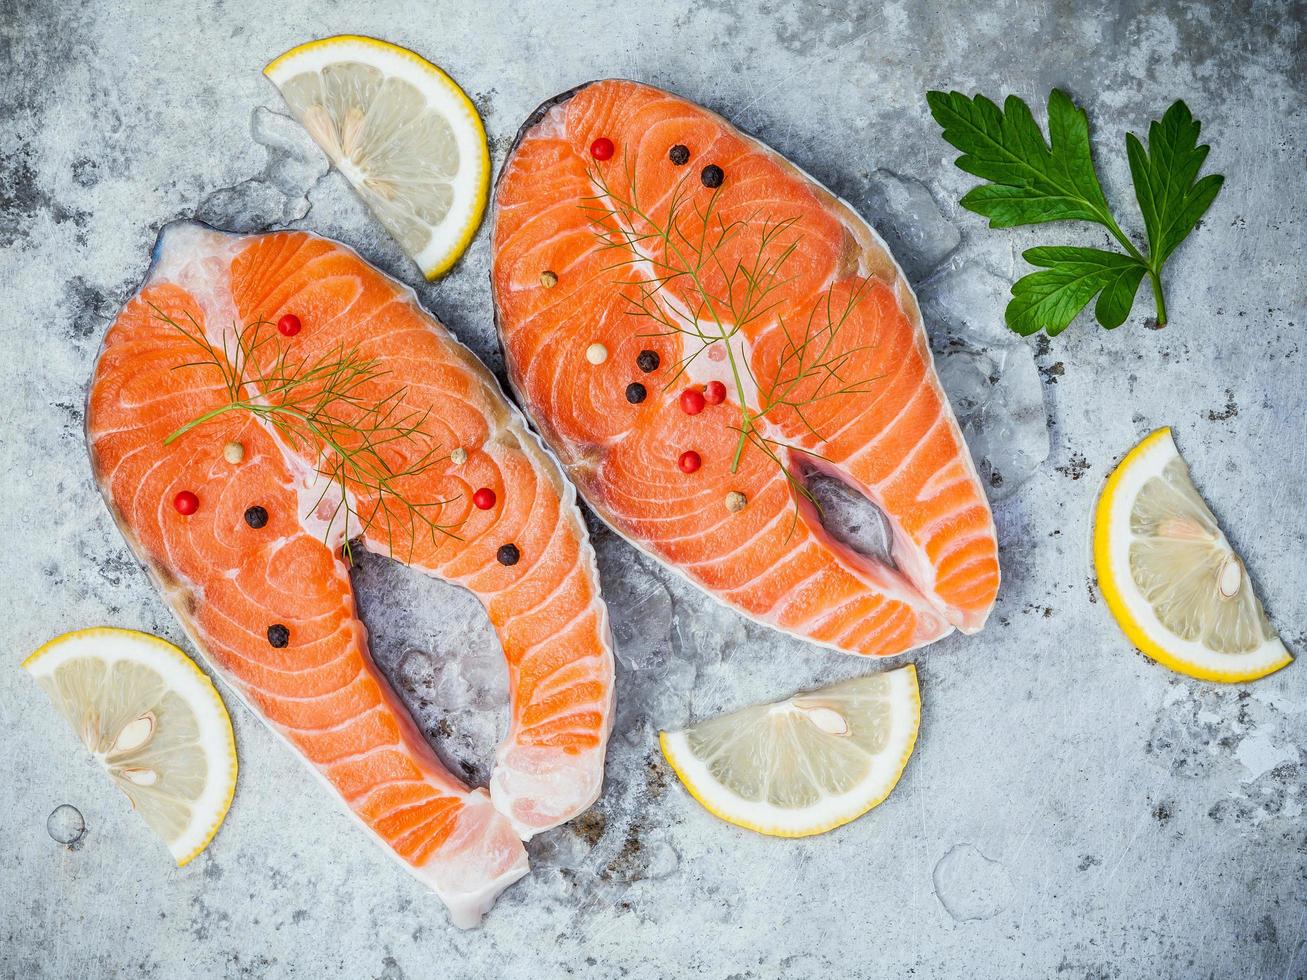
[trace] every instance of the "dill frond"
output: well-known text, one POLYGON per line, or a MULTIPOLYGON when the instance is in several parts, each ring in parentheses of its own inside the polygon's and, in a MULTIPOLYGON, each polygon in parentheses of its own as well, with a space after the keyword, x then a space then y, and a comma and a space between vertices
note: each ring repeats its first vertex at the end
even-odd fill
POLYGON ((273 429, 298 453, 314 456, 322 490, 308 513, 314 513, 334 490, 339 498, 327 522, 326 539, 341 521, 346 556, 352 561, 351 538, 374 530, 385 537, 390 554, 397 557, 396 536, 407 530, 410 559, 421 529, 435 540, 441 535, 456 537, 454 524, 441 523, 441 510, 458 497, 418 502, 408 497, 402 483, 425 472, 448 457, 433 445, 400 464, 393 462, 405 442, 420 446, 429 440, 424 427, 431 411, 406 407, 407 387, 401 386, 377 396, 375 383, 389 374, 375 358, 365 356, 358 348, 341 344, 315 356, 296 356, 295 344, 284 344, 272 323, 258 319, 236 330, 230 342, 225 334, 220 350, 211 344, 189 310, 183 324, 151 303, 155 316, 190 340, 200 352, 197 360, 178 365, 175 369, 205 369, 218 372, 226 394, 225 402, 178 427, 163 440, 168 446, 195 428, 231 412, 249 413, 273 429), (354 502, 360 498, 368 501, 360 514, 354 502))
POLYGON ((843 304, 836 304, 833 285, 800 326, 787 324, 779 312, 785 287, 795 280, 785 267, 803 244, 797 216, 775 218, 758 210, 742 218, 726 221, 718 209, 720 191, 715 188, 704 203, 691 198, 690 175, 681 176, 669 194, 665 219, 659 220, 637 200, 635 167, 624 158, 622 187, 614 187, 597 164, 586 171, 595 193, 581 201, 600 251, 615 251, 621 256, 605 269, 626 274, 615 279, 628 304, 627 315, 649 321, 641 336, 682 335, 688 348, 668 380, 667 388, 677 383, 697 357, 715 345, 722 344, 732 375, 741 418, 729 427, 739 434, 730 469, 737 473, 746 446, 753 446, 779 468, 797 500, 791 534, 798 521, 798 497, 820 510, 820 505, 790 461, 795 454, 825 460, 817 449, 794 445, 768 435, 767 417, 787 413, 795 416, 817 444, 825 441, 805 412, 816 402, 869 391, 878 377, 847 377, 852 363, 870 344, 841 350, 838 337, 865 292, 869 279, 860 279, 843 304), (761 379, 754 375, 740 331, 773 315, 785 338, 773 376, 761 379), (724 258, 725 247, 751 226, 759 227, 757 245, 733 263, 724 258), (751 406, 745 379, 756 394, 757 406, 751 406))

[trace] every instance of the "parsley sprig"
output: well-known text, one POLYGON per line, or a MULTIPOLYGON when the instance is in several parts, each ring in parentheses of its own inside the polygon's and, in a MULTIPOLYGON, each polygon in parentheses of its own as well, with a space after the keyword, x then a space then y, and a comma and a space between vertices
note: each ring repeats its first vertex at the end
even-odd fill
POLYGON ((1149 128, 1147 149, 1133 133, 1126 134, 1127 155, 1138 204, 1144 221, 1148 250, 1146 255, 1119 226, 1102 191, 1092 159, 1087 115, 1057 88, 1050 94, 1048 108, 1049 143, 1025 102, 1009 95, 1002 109, 980 94, 971 99, 959 92, 928 92, 928 104, 946 139, 963 154, 954 162, 961 170, 990 182, 973 188, 960 200, 963 207, 987 217, 994 228, 1068 220, 1088 221, 1104 226, 1124 251, 1075 246, 1041 246, 1024 251, 1023 258, 1041 269, 1015 282, 1005 316, 1008 328, 1025 336, 1044 330, 1051 336, 1062 332, 1096 295, 1095 317, 1108 330, 1121 325, 1130 313, 1139 285, 1147 275, 1154 296, 1158 326, 1168 322, 1161 273, 1168 258, 1191 232, 1219 192, 1224 178, 1218 174, 1197 178, 1210 148, 1197 143, 1201 125, 1179 99, 1149 128))

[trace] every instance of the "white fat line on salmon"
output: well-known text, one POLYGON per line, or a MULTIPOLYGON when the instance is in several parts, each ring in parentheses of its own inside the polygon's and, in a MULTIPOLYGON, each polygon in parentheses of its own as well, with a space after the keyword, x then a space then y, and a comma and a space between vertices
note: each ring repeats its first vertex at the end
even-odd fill
MULTIPOLYGON (((181 288, 196 300, 203 316, 204 338, 216 353, 238 349, 242 326, 231 287, 231 270, 234 259, 242 250, 247 236, 220 232, 196 222, 178 222, 167 226, 161 233, 145 286, 170 284, 181 288)), ((345 542, 347 518, 359 513, 353 493, 342 494, 340 486, 321 473, 324 456, 311 464, 291 447, 283 435, 265 417, 246 412, 255 419, 276 445, 293 479, 290 487, 297 495, 297 521, 306 532, 322 541, 332 553, 345 542)), ((250 401, 270 405, 249 381, 242 389, 250 401)), ((361 529, 351 525, 349 530, 356 535, 361 529)))
MULTIPOLYGON (((719 381, 745 403, 752 417, 751 426, 765 441, 788 446, 791 437, 760 412, 761 393, 752 370, 744 370, 737 375, 732 369, 732 359, 738 357, 737 365, 752 365, 752 346, 742 332, 736 332, 734 322, 726 318, 704 320, 694 317, 684 303, 660 285, 645 296, 646 301, 658 303, 671 315, 667 319, 682 326, 678 331, 681 346, 676 387, 685 387, 719 381), (719 344, 731 347, 729 355, 716 360, 711 356, 719 344)), ((602 204, 628 252, 637 257, 628 261, 635 282, 659 282, 663 277, 657 275, 653 256, 641 248, 634 226, 622 223, 618 202, 591 178, 591 184, 596 190, 595 199, 602 204)), ((782 326, 778 317, 772 316, 758 322, 755 326, 759 342, 782 326)), ((859 255, 857 275, 865 280, 877 276, 864 251, 859 255)), ((836 271, 823 284, 821 293, 830 296, 837 285, 838 275, 836 271)), ((830 441, 830 436, 822 436, 816 449, 830 441)), ((895 268, 898 278, 903 275, 895 268)))
POLYGON ((181 221, 167 225, 162 231, 156 244, 152 264, 142 288, 166 283, 178 286, 192 297, 200 307, 204 320, 206 334, 213 334, 213 324, 237 324, 238 316, 230 288, 230 270, 232 262, 241 250, 241 237, 219 232, 197 222, 181 221))
MULTIPOLYGON (((671 321, 681 325, 678 331, 681 347, 677 368, 680 372, 674 385, 679 388, 716 380, 722 382, 728 390, 743 398, 750 408, 755 408, 759 400, 758 389, 750 372, 742 372, 738 391, 729 356, 715 361, 708 355, 716 344, 732 344, 732 352, 741 358, 739 364, 751 363, 751 347, 743 336, 734 332, 734 323, 724 317, 719 320, 700 320, 693 316, 687 307, 660 284, 646 299, 665 307, 671 321), (712 341, 706 348, 700 341, 712 341)), ((592 180, 596 198, 610 214, 615 230, 624 240, 623 247, 635 257, 626 262, 634 274, 633 281, 660 282, 663 277, 657 274, 653 257, 641 248, 635 228, 621 223, 618 203, 592 180)))

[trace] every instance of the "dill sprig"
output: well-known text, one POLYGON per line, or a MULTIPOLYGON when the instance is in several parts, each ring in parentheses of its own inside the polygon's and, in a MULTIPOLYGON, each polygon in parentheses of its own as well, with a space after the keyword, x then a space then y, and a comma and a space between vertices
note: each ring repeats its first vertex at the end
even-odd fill
POLYGON ((342 343, 317 356, 296 357, 293 344, 283 344, 273 323, 258 319, 223 337, 221 351, 208 341, 201 326, 188 311, 189 328, 150 303, 158 319, 180 332, 201 351, 200 358, 176 367, 217 370, 225 388, 227 402, 205 412, 171 432, 163 441, 167 446, 195 428, 231 412, 247 412, 274 428, 297 452, 314 454, 323 489, 308 512, 315 513, 334 488, 339 497, 327 522, 325 536, 328 540, 338 520, 342 522, 345 554, 352 561, 351 537, 379 528, 384 531, 390 554, 395 555, 395 510, 402 514, 411 556, 419 528, 425 528, 434 541, 440 533, 454 538, 453 525, 439 523, 439 511, 458 497, 426 502, 411 501, 400 485, 407 479, 421 474, 448 457, 434 445, 401 466, 393 465, 382 451, 399 443, 421 441, 430 411, 406 408, 407 386, 377 397, 374 383, 389 374, 376 360, 342 343), (362 515, 353 501, 362 496, 371 501, 362 515))
POLYGON ((802 325, 786 324, 777 292, 795 279, 783 270, 802 243, 797 217, 772 218, 760 209, 729 222, 718 212, 719 189, 714 189, 705 202, 693 197, 689 175, 681 177, 670 192, 665 219, 659 221, 637 199, 634 166, 626 160, 624 188, 614 188, 596 164, 586 172, 597 193, 581 199, 601 251, 618 250, 625 256, 604 271, 636 269, 634 277, 616 280, 629 304, 628 314, 651 320, 651 328, 640 336, 680 335, 691 340, 691 349, 679 361, 666 387, 674 385, 698 356, 720 343, 730 368, 740 410, 740 422, 730 427, 739 434, 730 470, 737 473, 745 447, 751 444, 778 466, 792 490, 820 510, 820 504, 783 454, 792 453, 825 460, 815 449, 795 445, 769 435, 767 417, 791 412, 819 443, 823 438, 805 412, 816 402, 867 391, 876 377, 849 380, 845 375, 851 361, 871 345, 839 349, 839 333, 862 297, 869 279, 860 279, 843 303, 836 302, 832 285, 823 303, 815 304, 802 325), (759 380, 753 371, 742 329, 773 315, 784 337, 773 376, 759 380), (732 265, 722 257, 726 246, 751 225, 759 228, 757 244, 732 265), (751 407, 749 393, 757 393, 757 407, 751 407))

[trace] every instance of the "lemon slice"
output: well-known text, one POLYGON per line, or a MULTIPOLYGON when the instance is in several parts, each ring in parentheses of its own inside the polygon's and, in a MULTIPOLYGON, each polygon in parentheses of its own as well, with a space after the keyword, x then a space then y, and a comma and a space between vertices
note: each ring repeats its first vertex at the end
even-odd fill
POLYGON ((826 832, 854 820, 884 800, 897 783, 914 748, 920 721, 920 700, 915 668, 910 665, 896 670, 850 680, 769 704, 757 705, 699 723, 685 731, 659 733, 663 754, 689 792, 714 815, 735 825, 773 836, 800 837, 826 832))
POLYGON ((92 628, 61 635, 38 649, 23 664, 54 702, 113 781, 169 849, 179 866, 185 865, 207 846, 221 825, 233 798, 238 771, 231 720, 213 684, 179 648, 147 633, 111 628, 92 628))
POLYGON ((1207 681, 1242 682, 1262 677, 1288 664, 1292 658, 1268 621, 1242 561, 1227 540, 1208 506, 1196 489, 1167 427, 1151 433, 1125 457, 1108 479, 1097 506, 1094 540, 1095 568, 1106 603, 1128 638, 1145 654, 1176 671, 1207 681))
POLYGON ((488 197, 490 161, 483 123, 467 95, 444 71, 407 49, 368 37, 341 35, 303 44, 285 53, 264 67, 264 74, 276 85, 290 109, 398 243, 430 280, 446 272, 465 251, 480 223, 488 197))

